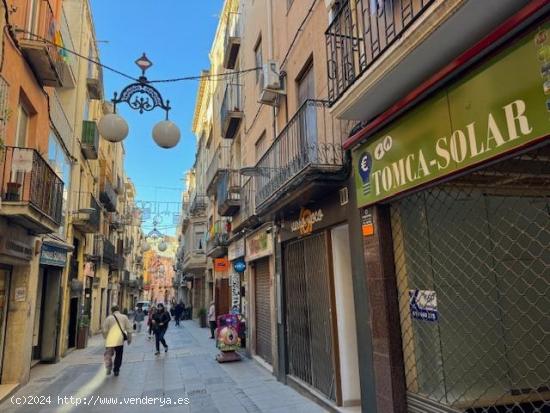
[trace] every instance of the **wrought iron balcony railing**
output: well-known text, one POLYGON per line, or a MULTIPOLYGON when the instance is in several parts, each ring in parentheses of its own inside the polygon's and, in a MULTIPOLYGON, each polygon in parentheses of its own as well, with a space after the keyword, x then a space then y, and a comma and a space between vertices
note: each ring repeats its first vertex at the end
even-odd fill
POLYGON ((344 166, 344 153, 342 149, 342 142, 349 130, 349 122, 335 119, 328 113, 326 101, 306 100, 291 119, 256 165, 255 185, 256 189, 255 198, 257 211, 263 209, 277 199, 282 193, 292 189, 305 175, 322 174, 325 178, 328 174, 340 172, 344 166))
POLYGON ((241 39, 240 16, 238 12, 235 10, 228 13, 227 23, 224 40, 224 56, 223 67, 226 69, 234 69, 235 67, 240 47, 241 39))
POLYGON ((24 30, 16 29, 19 47, 32 69, 39 82, 42 86, 59 87, 75 87, 75 81, 70 65, 71 59, 69 55, 57 47, 56 44, 64 44, 65 40, 63 36, 63 31, 59 29, 59 24, 55 17, 49 0, 38 0, 35 2, 36 8, 29 7, 17 9, 18 10, 26 11, 25 21, 33 21, 33 27, 24 30), (57 37, 62 38, 61 42, 57 37), (31 13, 36 14, 31 17, 31 13))
POLYGON ((98 159, 99 147, 99 132, 95 121, 83 120, 82 130, 81 149, 86 159, 94 160, 98 159))
POLYGON ((94 233, 99 232, 100 228, 101 207, 92 193, 86 192, 78 193, 78 210, 72 212, 75 216, 73 220, 73 225, 78 229, 84 233, 94 233), (79 212, 77 211, 86 208, 90 208, 94 210, 94 212, 86 213, 79 212))
POLYGON ((234 138, 243 117, 242 94, 242 84, 240 84, 238 76, 231 77, 226 85, 224 96, 220 111, 220 119, 221 123, 222 137, 226 139, 232 139, 234 138))
POLYGON ((214 154, 207 170, 206 177, 206 183, 207 193, 211 193, 212 190, 215 186, 220 173, 226 171, 230 168, 230 162, 231 148, 227 143, 222 143, 217 149, 214 154))
POLYGON ((231 224, 227 221, 223 220, 217 220, 212 226, 209 231, 209 237, 207 241, 207 255, 215 258, 224 256, 227 252, 227 247, 229 243, 230 227, 231 224))
MULTIPOLYGON (((39 152, 34 149, 29 148, 5 147, 3 151, 3 159, 0 178, 2 200, 4 204, 24 207, 31 206, 42 215, 46 216, 58 226, 62 224, 63 188, 63 182, 39 152)), ((31 212, 20 211, 20 216, 31 215, 31 212)), ((34 230, 44 233, 39 227, 34 230)))
POLYGON ((238 170, 230 170, 223 172, 218 182, 217 195, 217 201, 218 213, 222 216, 232 216, 236 214, 240 207, 240 175, 238 170))
POLYGON ((114 244, 108 239, 104 238, 102 243, 103 249, 102 253, 103 261, 106 263, 111 264, 115 263, 116 257, 116 253, 114 244))
POLYGON ((375 61, 383 55, 392 44, 404 34, 415 20, 425 12, 435 0, 405 0, 383 1, 359 0, 345 0, 325 33, 327 54, 328 84, 328 98, 331 105, 337 101, 355 81, 361 77, 375 61))
POLYGON ((100 183, 100 201, 105 207, 109 212, 115 212, 117 205, 117 195, 114 190, 113 186, 106 176, 102 176, 100 183))
POLYGON ((198 215, 205 212, 207 204, 207 198, 205 195, 199 194, 195 194, 192 198, 189 210, 190 215, 195 216, 193 215, 198 215))

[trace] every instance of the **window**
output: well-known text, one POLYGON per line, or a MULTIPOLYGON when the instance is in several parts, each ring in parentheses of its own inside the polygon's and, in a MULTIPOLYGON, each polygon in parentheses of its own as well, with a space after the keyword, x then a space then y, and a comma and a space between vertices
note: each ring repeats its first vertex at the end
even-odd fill
POLYGON ((30 116, 28 110, 21 104, 19 104, 18 109, 18 115, 16 135, 16 139, 15 146, 18 147, 26 147, 30 116))
POLYGON ((255 147, 255 154, 256 162, 260 161, 259 160, 263 155, 265 151, 266 147, 266 132, 264 131, 260 137, 256 142, 255 147))
MULTIPOLYGON (((260 68, 263 66, 262 45, 261 37, 260 37, 254 49, 255 59, 255 67, 260 68)), ((261 70, 256 70, 256 80, 257 84, 260 81, 260 77, 262 72, 261 70)))
MULTIPOLYGON (((56 134, 52 130, 50 132, 48 143, 48 162, 64 183, 63 192, 63 202, 62 211, 63 217, 67 217, 69 215, 67 210, 69 198, 71 171, 71 167, 69 159, 62 146, 56 134)), ((66 226, 64 221, 59 229, 58 234, 64 237, 66 234, 66 226)))
POLYGON ((40 34, 38 31, 38 23, 40 7, 39 6, 41 2, 41 0, 32 0, 28 2, 29 12, 28 14, 29 18, 28 25, 28 29, 31 33, 40 34))
POLYGON ((196 232, 195 235, 195 250, 199 251, 203 251, 204 249, 204 232, 200 231, 202 232, 196 232))
POLYGON ((91 61, 94 60, 93 45, 92 41, 93 43, 94 40, 92 39, 89 44, 89 48, 88 57, 89 58, 88 65, 88 78, 94 78, 93 73, 94 75, 94 63, 91 61))

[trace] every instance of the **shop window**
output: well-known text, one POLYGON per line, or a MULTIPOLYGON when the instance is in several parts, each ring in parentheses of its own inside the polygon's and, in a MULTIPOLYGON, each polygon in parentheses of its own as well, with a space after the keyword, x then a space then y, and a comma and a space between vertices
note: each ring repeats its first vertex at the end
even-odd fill
POLYGON ((488 406, 499 406, 500 411, 520 412, 543 411, 549 407, 550 373, 550 299, 548 277, 550 235, 549 204, 541 174, 536 172, 536 167, 546 164, 541 157, 537 163, 528 155, 508 165, 515 173, 506 173, 502 163, 492 171, 480 171, 463 182, 483 182, 484 188, 471 185, 442 186, 410 196, 393 204, 391 210, 395 265, 398 282, 402 336, 407 388, 410 393, 462 411, 485 412, 488 406), (522 179, 521 170, 529 172, 529 180, 522 179), (537 405, 543 410, 528 410, 537 405), (519 406, 511 411, 508 406, 519 406))

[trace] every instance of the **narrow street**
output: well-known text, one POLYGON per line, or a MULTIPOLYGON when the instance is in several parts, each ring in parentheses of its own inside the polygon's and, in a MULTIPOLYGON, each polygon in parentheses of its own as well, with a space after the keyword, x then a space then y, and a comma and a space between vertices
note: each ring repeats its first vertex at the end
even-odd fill
POLYGON ((106 376, 103 364, 103 339, 99 336, 94 336, 86 349, 74 351, 56 364, 39 364, 32 369, 30 382, 0 405, 0 411, 7 413, 18 412, 32 413, 37 412, 148 412, 161 410, 168 412, 234 413, 241 412, 302 412, 313 413, 326 411, 319 406, 300 395, 291 388, 280 383, 267 371, 252 360, 245 358, 240 362, 220 364, 215 361, 216 350, 213 341, 208 338, 208 329, 199 329, 195 322, 186 320, 180 328, 171 325, 166 336, 169 352, 154 356, 154 340, 148 340, 144 332, 135 335, 132 344, 125 347, 124 359, 119 377, 106 376), (43 405, 14 405, 31 396, 43 405), (183 399, 188 398, 188 404, 174 405, 178 399, 184 404, 183 399), (67 403, 60 403, 63 397, 67 395, 67 403), (81 406, 76 406, 77 400, 81 400, 81 406), (73 403, 69 398, 73 395, 73 403))

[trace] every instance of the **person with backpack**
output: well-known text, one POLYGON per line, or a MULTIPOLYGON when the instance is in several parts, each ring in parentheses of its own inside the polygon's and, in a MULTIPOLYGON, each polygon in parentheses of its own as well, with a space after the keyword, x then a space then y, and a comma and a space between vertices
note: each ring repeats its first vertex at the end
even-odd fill
POLYGON ((157 307, 157 311, 152 318, 152 324, 155 337, 156 350, 155 355, 160 355, 159 344, 162 343, 166 353, 168 350, 168 346, 164 338, 169 323, 171 319, 170 314, 166 310, 163 304, 159 303, 157 307))
POLYGON ((132 327, 128 318, 126 315, 120 313, 118 305, 111 306, 111 313, 105 320, 103 324, 102 332, 105 339, 105 344, 104 361, 106 369, 106 374, 110 375, 113 370, 114 376, 119 375, 123 355, 124 341, 127 341, 130 345, 132 338, 132 327), (114 367, 113 364, 113 355, 114 357, 114 367))

